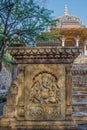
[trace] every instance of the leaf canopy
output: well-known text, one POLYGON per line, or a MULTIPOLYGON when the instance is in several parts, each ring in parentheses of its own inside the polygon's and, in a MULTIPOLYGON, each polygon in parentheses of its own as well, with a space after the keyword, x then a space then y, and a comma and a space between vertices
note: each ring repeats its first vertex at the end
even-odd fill
POLYGON ((52 21, 52 17, 50 16, 52 12, 52 11, 49 10, 40 5, 36 0, 1 0, 0 3, 0 51, 2 51, 8 46, 12 45, 12 43, 15 43, 19 41, 21 43, 23 43, 27 45, 35 45, 35 38, 40 35, 41 31, 47 30, 46 29, 47 27, 51 25, 52 21))

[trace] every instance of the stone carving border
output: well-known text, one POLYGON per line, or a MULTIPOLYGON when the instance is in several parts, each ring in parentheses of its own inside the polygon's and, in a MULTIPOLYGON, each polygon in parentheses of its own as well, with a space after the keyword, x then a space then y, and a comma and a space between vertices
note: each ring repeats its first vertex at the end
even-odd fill
POLYGON ((81 47, 75 48, 77 47, 57 47, 53 46, 55 47, 12 47, 8 48, 8 52, 16 59, 17 59, 17 63, 22 63, 20 64, 25 63, 23 64, 28 63, 46 63, 44 64, 49 63, 72 63, 75 57, 76 57, 82 52, 82 48, 81 47), (23 62, 21 61, 24 60, 23 62))

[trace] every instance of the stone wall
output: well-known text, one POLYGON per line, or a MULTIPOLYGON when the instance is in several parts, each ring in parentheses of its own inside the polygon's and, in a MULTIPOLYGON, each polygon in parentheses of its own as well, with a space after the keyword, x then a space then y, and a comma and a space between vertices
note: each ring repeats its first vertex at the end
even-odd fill
POLYGON ((2 71, 0 73, 0 89, 3 88, 9 89, 7 88, 10 86, 12 78, 11 80, 11 71, 6 69, 3 65, 2 71))

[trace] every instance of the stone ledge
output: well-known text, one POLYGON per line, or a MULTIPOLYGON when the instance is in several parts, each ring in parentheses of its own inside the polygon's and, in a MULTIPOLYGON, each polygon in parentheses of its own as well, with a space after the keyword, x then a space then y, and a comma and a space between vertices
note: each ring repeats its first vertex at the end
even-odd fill
POLYGON ((41 122, 36 122, 30 121, 32 122, 28 121, 23 121, 19 122, 12 122, 10 127, 10 121, 8 127, 7 126, 3 126, 6 124, 3 125, 3 121, 0 125, 1 125, 0 128, 4 128, 1 130, 77 130, 78 129, 78 125, 75 123, 72 122, 74 121, 65 121, 59 122, 55 121, 43 122, 39 121, 41 122))
POLYGON ((12 47, 8 48, 8 52, 18 61, 16 63, 24 64, 27 63, 48 63, 46 64, 51 63, 72 63, 75 58, 82 52, 82 48, 80 47, 57 47, 53 46, 55 47, 12 47))

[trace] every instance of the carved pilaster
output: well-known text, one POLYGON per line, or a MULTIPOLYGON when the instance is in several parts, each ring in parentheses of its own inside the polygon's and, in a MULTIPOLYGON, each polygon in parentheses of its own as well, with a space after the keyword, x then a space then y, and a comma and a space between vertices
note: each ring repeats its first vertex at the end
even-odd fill
POLYGON ((66 119, 71 118, 72 110, 72 81, 71 68, 72 66, 71 65, 67 65, 66 68, 66 119))
POLYGON ((19 87, 18 96, 18 100, 17 107, 18 105, 17 115, 17 119, 22 120, 20 119, 24 119, 24 114, 25 116, 24 111, 24 97, 25 99, 24 95, 25 89, 24 91, 25 83, 25 66, 21 65, 19 65, 18 68, 19 72, 18 73, 18 83, 19 87))

